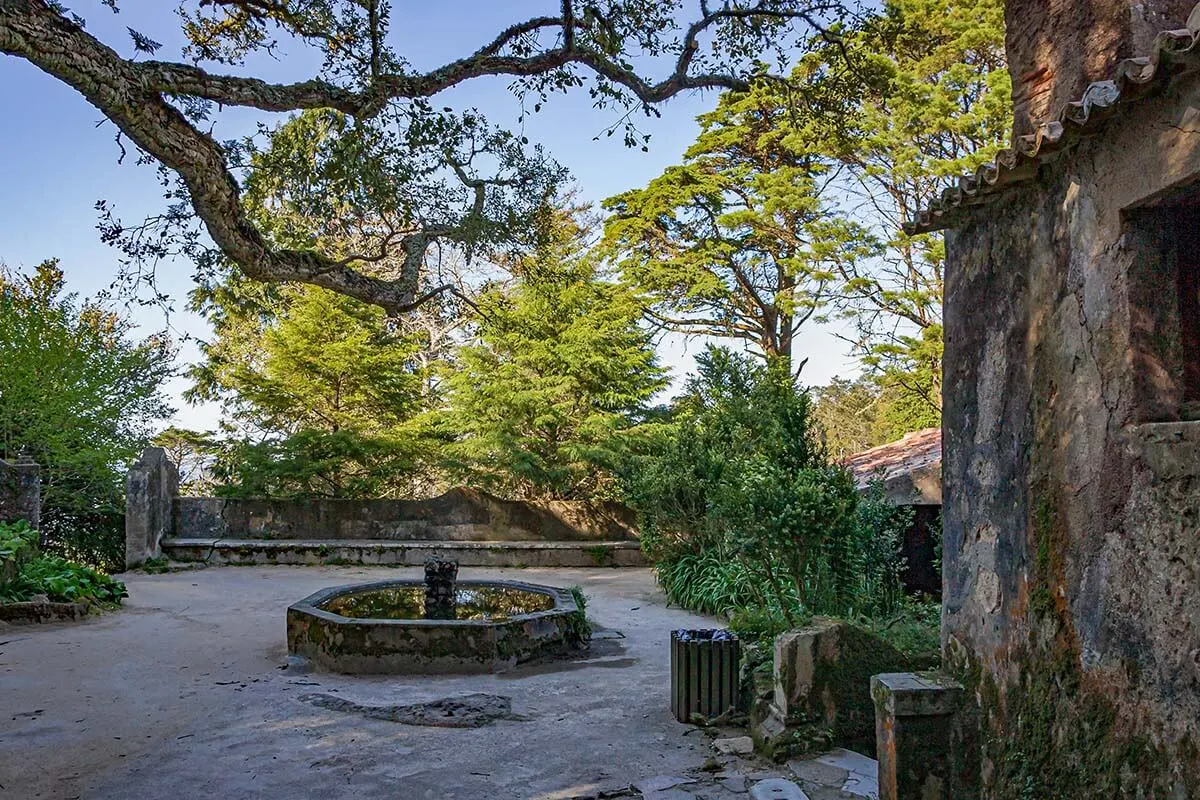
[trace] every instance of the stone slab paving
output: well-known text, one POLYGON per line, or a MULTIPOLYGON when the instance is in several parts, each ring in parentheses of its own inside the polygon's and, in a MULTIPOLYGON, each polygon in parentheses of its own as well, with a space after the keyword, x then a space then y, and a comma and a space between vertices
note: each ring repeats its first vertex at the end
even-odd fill
POLYGON ((554 800, 726 800, 878 800, 877 763, 866 756, 842 749, 805 759, 794 759, 783 765, 767 762, 752 756, 741 757, 722 753, 714 747, 712 757, 700 768, 676 774, 649 776, 631 784, 613 783, 591 787, 586 791, 573 794, 553 795, 554 800))
POLYGON ((418 575, 415 569, 339 567, 206 568, 179 574, 126 576, 131 595, 122 611, 79 622, 0 628, 0 800, 136 800, 356 798, 387 800, 549 800, 604 797, 661 800, 748 800, 755 784, 773 778, 793 780, 811 800, 863 800, 854 783, 870 770, 849 756, 777 766, 734 754, 718 754, 707 732, 675 722, 669 709, 669 631, 678 627, 711 627, 716 621, 668 607, 647 569, 463 570, 462 577, 516 579, 561 586, 582 585, 590 600, 588 614, 602 627, 592 652, 582 660, 527 666, 502 675, 354 677, 300 671, 286 656, 284 614, 287 605, 325 586, 418 575), (429 709, 454 708, 485 694, 503 713, 477 727, 457 728, 419 724, 429 709), (374 712, 420 709, 422 714, 374 712), (311 702, 318 694, 338 702, 311 702))

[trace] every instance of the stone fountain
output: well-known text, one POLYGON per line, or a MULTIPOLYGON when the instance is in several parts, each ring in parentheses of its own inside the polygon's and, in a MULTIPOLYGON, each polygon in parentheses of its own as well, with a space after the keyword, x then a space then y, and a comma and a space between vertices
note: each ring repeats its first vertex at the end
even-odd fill
POLYGON ((424 580, 392 580, 324 589, 287 608, 287 633, 289 654, 308 659, 316 668, 351 674, 396 674, 496 672, 536 659, 569 653, 581 646, 576 634, 582 612, 569 590, 517 581, 457 581, 458 563, 434 558, 425 563, 424 580))

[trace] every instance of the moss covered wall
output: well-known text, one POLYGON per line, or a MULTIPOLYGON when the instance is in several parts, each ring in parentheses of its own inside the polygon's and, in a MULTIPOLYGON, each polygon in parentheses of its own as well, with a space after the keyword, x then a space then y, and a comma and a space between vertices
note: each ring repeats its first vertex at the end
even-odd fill
POLYGON ((995 198, 947 238, 944 445, 944 651, 980 704, 983 796, 987 798, 1187 797, 1200 780, 1200 423, 1178 422, 1182 354, 1178 350, 1174 271, 1154 203, 1167 196, 1173 204, 1200 195, 1185 188, 1200 172, 1200 84, 1194 76, 1177 79, 1169 92, 1128 107, 1099 134, 1043 168, 1037 182, 995 198))

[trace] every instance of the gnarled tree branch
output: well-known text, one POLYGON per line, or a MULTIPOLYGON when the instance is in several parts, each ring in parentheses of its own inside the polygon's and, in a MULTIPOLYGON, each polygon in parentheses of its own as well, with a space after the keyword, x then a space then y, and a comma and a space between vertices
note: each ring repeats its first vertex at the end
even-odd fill
MULTIPOLYGON (((317 251, 274 248, 251 222, 242 208, 240 188, 219 145, 168 102, 168 97, 189 97, 272 112, 328 108, 362 119, 377 115, 393 100, 427 98, 470 79, 490 75, 534 78, 571 65, 581 65, 649 106, 693 88, 746 89, 748 81, 733 74, 691 73, 701 34, 718 24, 736 19, 798 19, 815 27, 812 15, 835 4, 804 5, 783 0, 763 0, 743 6, 727 4, 714 11, 702 6, 703 15, 686 29, 672 75, 654 83, 639 76, 620 58, 595 45, 588 28, 599 23, 594 15, 577 15, 570 0, 564 0, 560 17, 536 17, 510 27, 470 55, 423 74, 403 74, 379 70, 378 52, 372 56, 372 67, 362 88, 345 88, 322 78, 280 85, 251 77, 215 74, 185 63, 126 60, 45 0, 0 0, 0 52, 23 58, 79 91, 132 141, 178 175, 186 186, 192 207, 218 248, 250 277, 271 282, 299 281, 327 288, 399 313, 412 308, 424 299, 419 293, 421 262, 432 237, 424 232, 404 238, 405 263, 398 278, 375 278, 317 251), (559 31, 552 45, 529 50, 514 45, 544 32, 559 31)), ((284 25, 293 9, 287 0, 206 0, 209 4, 230 6, 284 25)), ((482 188, 469 179, 462 181, 482 198, 482 188)), ((449 164, 464 179, 463 165, 449 164)))

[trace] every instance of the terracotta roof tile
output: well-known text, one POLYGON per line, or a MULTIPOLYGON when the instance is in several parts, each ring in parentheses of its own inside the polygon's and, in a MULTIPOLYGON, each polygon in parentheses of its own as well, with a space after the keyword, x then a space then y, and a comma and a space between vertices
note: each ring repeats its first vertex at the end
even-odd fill
POLYGON ((1041 125, 1034 133, 1018 138, 1015 147, 1001 151, 993 162, 982 166, 973 173, 961 176, 956 185, 947 189, 914 219, 905 224, 905 230, 911 234, 935 231, 955 224, 965 209, 983 202, 1005 188, 1029 181, 1036 177, 1038 166, 1077 143, 1082 137, 1093 132, 1120 108, 1161 90, 1173 76, 1200 68, 1200 3, 1190 13, 1186 28, 1160 32, 1149 56, 1127 59, 1118 64, 1113 79, 1091 83, 1079 100, 1067 104, 1055 120, 1041 125))
POLYGON ((866 450, 846 458, 842 463, 852 474, 859 489, 864 489, 875 479, 882 480, 888 499, 897 505, 941 504, 941 477, 942 437, 940 428, 930 428, 906 434, 900 440, 866 450))

